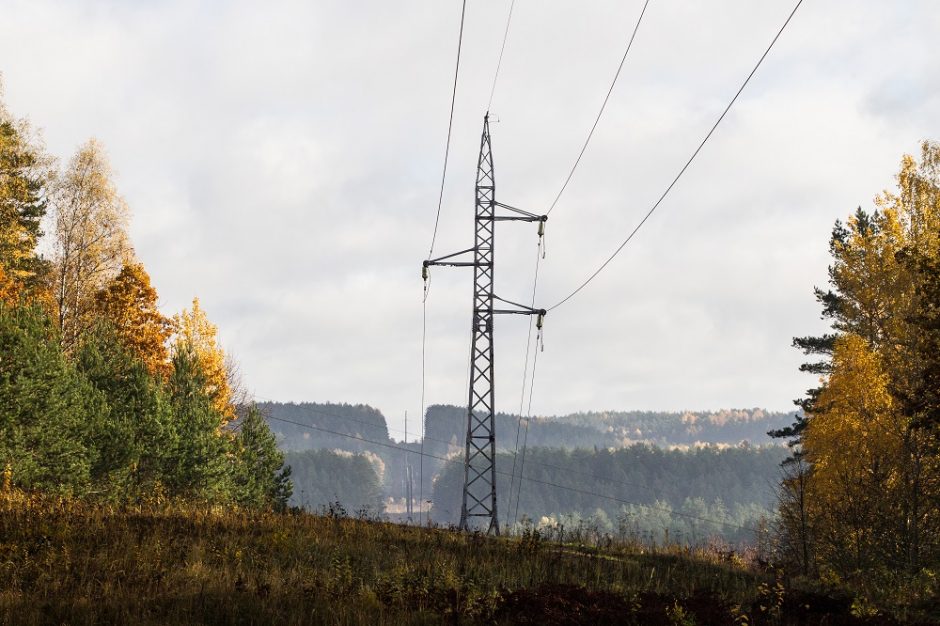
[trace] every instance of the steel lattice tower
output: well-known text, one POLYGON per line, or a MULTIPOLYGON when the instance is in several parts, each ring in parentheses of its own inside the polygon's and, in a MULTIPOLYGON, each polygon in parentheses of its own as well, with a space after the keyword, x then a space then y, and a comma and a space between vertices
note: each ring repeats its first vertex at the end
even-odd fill
POLYGON ((488 115, 484 117, 476 180, 475 223, 475 247, 424 262, 423 277, 427 279, 428 267, 434 265, 457 266, 472 266, 474 270, 473 311, 471 330, 471 363, 464 472, 465 476, 459 528, 465 530, 478 526, 471 518, 481 518, 488 531, 499 534, 496 485, 496 465, 493 316, 501 314, 545 315, 545 309, 535 309, 494 296, 495 250, 495 224, 499 221, 517 221, 540 222, 539 235, 543 233, 542 224, 547 218, 499 203, 495 198, 495 179, 488 115), (493 304, 498 301, 517 308, 497 310, 493 304), (473 261, 461 261, 457 258, 473 252, 473 261), (513 215, 497 215, 497 208, 508 209, 513 215))

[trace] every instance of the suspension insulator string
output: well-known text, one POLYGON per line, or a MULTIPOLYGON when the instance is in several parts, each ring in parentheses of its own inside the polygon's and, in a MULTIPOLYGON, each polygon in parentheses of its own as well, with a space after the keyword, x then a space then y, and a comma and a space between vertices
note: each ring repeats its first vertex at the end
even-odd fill
POLYGON ((544 313, 539 313, 537 317, 536 325, 537 331, 537 342, 540 347, 540 351, 544 352, 544 333, 543 329, 544 323, 544 313))

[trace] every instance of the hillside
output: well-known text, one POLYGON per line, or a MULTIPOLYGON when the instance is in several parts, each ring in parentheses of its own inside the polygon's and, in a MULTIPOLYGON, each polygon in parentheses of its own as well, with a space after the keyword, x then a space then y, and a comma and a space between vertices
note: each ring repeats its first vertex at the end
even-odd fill
MULTIPOLYGON (((583 412, 551 417, 534 416, 529 420, 528 441, 532 447, 577 448, 620 448, 640 442, 663 447, 702 444, 735 445, 745 441, 751 444, 765 444, 773 442, 766 432, 788 426, 794 419, 794 413, 772 412, 755 408, 712 411, 659 412, 645 411, 621 411, 583 412)), ((391 440, 404 441, 404 433, 390 428, 384 415, 373 407, 359 404, 262 402, 258 405, 272 419, 271 428, 278 433, 282 449, 337 448, 357 450, 367 447, 342 435, 355 433, 363 438, 385 442, 391 440), (303 424, 312 424, 340 434, 323 431, 312 432, 303 424)), ((432 405, 427 408, 425 430, 427 449, 446 453, 451 445, 460 448, 466 428, 466 408, 452 405, 432 405)), ((496 417, 497 446, 501 450, 511 450, 515 443, 519 416, 499 412, 496 417)), ((413 424, 409 439, 416 440, 421 429, 413 424)))
POLYGON ((899 624, 884 615, 853 618, 851 597, 835 592, 810 592, 753 567, 734 554, 663 549, 653 552, 588 536, 566 538, 537 536, 503 539, 337 517, 254 512, 178 505, 116 508, 12 493, 0 494, 0 623, 23 625, 47 623, 222 624, 247 623, 309 624, 314 623, 427 624, 445 623, 615 624, 899 624))
MULTIPOLYGON (((735 542, 754 541, 755 530, 773 517, 781 462, 789 453, 786 447, 770 444, 765 431, 782 426, 794 416, 755 409, 701 413, 603 412, 533 419, 529 425, 526 464, 512 456, 519 417, 500 413, 497 420, 499 504, 503 524, 527 518, 545 524, 594 525, 610 533, 628 527, 633 535, 659 541, 664 534, 696 544, 714 535, 735 542), (521 499, 515 460, 526 479, 521 499), (511 488, 517 495, 518 505, 508 503, 511 488)), ((365 405, 264 403, 260 405, 293 470, 294 492, 290 503, 316 512, 337 503, 349 510, 388 514, 390 519, 405 519, 407 484, 411 480, 416 511, 423 495, 425 512, 438 523, 456 523, 460 505, 465 408, 439 405, 428 407, 425 445, 395 441, 382 413, 365 405)))

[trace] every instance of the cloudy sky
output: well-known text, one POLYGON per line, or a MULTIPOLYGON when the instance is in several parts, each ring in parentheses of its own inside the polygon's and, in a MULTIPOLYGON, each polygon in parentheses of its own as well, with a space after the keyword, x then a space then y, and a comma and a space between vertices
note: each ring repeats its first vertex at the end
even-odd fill
MULTIPOLYGON (((65 160, 91 135, 105 143, 133 214, 132 236, 170 314, 199 297, 258 398, 366 403, 380 408, 395 426, 420 412, 422 260, 428 251, 438 193, 460 11, 460 1, 99 2, 3 0, 0 24, 0 63, 9 109, 40 127, 50 152, 65 160)), ((802 356, 789 347, 791 336, 822 331, 812 287, 826 282, 827 240, 831 224, 891 185, 900 157, 937 135, 940 112, 940 6, 935 1, 807 0, 725 122, 657 213, 598 280, 547 318, 532 407, 538 415, 593 409, 710 409, 759 406, 783 411, 813 380, 795 371, 802 356)), ((545 307, 564 297, 616 248, 666 186, 707 131, 792 8, 791 1, 718 0, 711 2, 653 0, 592 144, 548 225, 537 303, 545 307)), ((541 214, 551 203, 586 136, 626 45, 643 0, 517 1, 492 109, 498 200, 541 214)), ((476 152, 510 0, 469 0, 448 177, 436 250, 442 254, 471 246, 476 152)), ((466 398, 471 272, 438 267, 428 303, 427 402, 462 404, 466 398)), ((533 225, 499 224, 497 292, 508 299, 528 299, 537 244, 533 225)), ((498 319, 497 402, 501 410, 519 410, 527 319, 498 319)))

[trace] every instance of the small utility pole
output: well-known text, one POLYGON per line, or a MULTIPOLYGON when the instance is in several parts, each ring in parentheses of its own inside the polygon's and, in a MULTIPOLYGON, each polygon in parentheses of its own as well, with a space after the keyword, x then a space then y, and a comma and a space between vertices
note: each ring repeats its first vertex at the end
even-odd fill
MULTIPOLYGON (((404 486, 406 505, 406 518, 408 523, 413 522, 413 473, 408 452, 406 447, 404 454, 404 486)), ((407 409, 404 414, 404 443, 407 447, 408 439, 407 421, 408 414, 407 409)))
POLYGON ((405 488, 406 510, 406 519, 410 524, 413 520, 413 469, 410 463, 406 465, 405 472, 405 488))
POLYGON ((495 198, 495 180, 488 117, 488 112, 484 119, 476 182, 475 225, 475 240, 472 248, 434 259, 424 260, 422 276, 427 282, 429 266, 474 267, 473 316, 471 330, 471 364, 464 471, 465 475, 460 522, 460 528, 464 531, 477 526, 470 518, 481 518, 489 533, 499 534, 497 510, 496 471, 494 360, 493 327, 494 314, 538 315, 540 328, 546 311, 511 302, 494 295, 495 224, 499 221, 539 222, 539 237, 543 235, 547 215, 537 215, 497 202, 495 198), (495 309, 495 301, 512 308, 495 309), (497 208, 506 210, 510 214, 497 214, 497 208), (472 252, 472 260, 459 260, 472 252))

